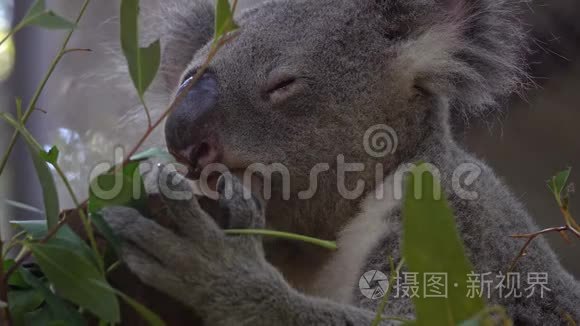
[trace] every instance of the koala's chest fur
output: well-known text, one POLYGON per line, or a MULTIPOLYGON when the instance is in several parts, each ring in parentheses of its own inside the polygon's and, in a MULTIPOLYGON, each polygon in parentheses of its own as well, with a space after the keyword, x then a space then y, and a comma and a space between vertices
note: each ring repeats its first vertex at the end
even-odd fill
POLYGON ((369 193, 361 205, 360 212, 354 216, 350 220, 337 235, 336 240, 338 248, 335 252, 330 252, 309 246, 302 246, 298 247, 290 245, 266 246, 270 262, 279 269, 294 287, 307 294, 330 299, 337 302, 346 303, 352 303, 353 297, 353 291, 364 271, 363 269, 371 253, 380 240, 388 234, 390 228, 388 216, 399 207, 400 202, 394 199, 392 183, 394 178, 388 177, 380 186, 384 191, 384 196, 380 199, 375 198, 375 191, 369 193))

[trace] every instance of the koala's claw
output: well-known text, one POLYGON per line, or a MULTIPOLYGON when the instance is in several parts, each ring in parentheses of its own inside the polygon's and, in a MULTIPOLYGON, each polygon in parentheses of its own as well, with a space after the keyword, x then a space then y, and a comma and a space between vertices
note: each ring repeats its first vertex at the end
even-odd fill
POLYGON ((257 197, 250 191, 250 185, 244 186, 241 181, 230 173, 224 173, 219 178, 217 184, 217 190, 220 195, 219 202, 220 207, 224 212, 227 219, 227 227, 231 229, 260 228, 264 228, 265 224, 263 205, 257 197))
POLYGON ((169 212, 168 218, 171 218, 177 227, 177 232, 186 236, 195 237, 209 241, 218 238, 222 232, 211 216, 202 209, 199 204, 188 181, 182 176, 174 171, 168 173, 164 173, 160 176, 161 184, 165 186, 160 193, 162 200, 168 208, 169 212))
MULTIPOLYGON (((245 187, 240 180, 229 173, 224 173, 218 180, 216 187, 220 196, 218 201, 226 220, 227 229, 259 229, 264 228, 265 222, 263 206, 258 198, 250 191, 249 186, 245 187)), ((263 250, 261 237, 257 236, 241 235, 243 236, 233 236, 228 239, 229 242, 233 242, 242 248, 246 251, 259 256, 263 256, 263 250)))

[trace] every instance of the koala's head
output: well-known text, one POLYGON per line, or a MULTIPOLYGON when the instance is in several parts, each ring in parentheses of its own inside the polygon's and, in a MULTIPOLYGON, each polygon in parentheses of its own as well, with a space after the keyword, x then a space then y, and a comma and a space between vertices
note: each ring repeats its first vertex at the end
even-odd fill
MULTIPOLYGON (((195 170, 215 162, 222 163, 233 169, 242 169, 253 163, 281 163, 289 169, 295 181, 293 190, 302 190, 312 168, 319 163, 328 163, 332 170, 336 165, 337 155, 343 154, 347 162, 358 162, 368 165, 380 159, 387 170, 413 157, 425 142, 447 129, 447 110, 477 115, 496 105, 497 98, 516 89, 522 74, 521 53, 523 38, 514 10, 505 0, 280 0, 267 2, 244 13, 237 22, 240 27, 233 40, 220 50, 201 79, 185 95, 169 118, 166 127, 166 141, 170 151, 195 170), (397 132, 399 145, 397 153, 378 159, 368 154, 363 145, 364 132, 376 124, 387 124, 397 132)), ((213 3, 199 0, 171 6, 166 15, 170 27, 165 42, 164 61, 165 81, 174 89, 187 84, 206 59, 212 41, 213 3)))

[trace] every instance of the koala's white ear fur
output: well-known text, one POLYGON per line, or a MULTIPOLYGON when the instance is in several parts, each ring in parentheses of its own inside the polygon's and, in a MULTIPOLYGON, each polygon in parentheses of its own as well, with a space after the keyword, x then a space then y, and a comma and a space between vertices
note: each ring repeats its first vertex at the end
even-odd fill
POLYGON ((434 26, 420 33, 416 36, 402 43, 398 50, 397 57, 394 63, 394 70, 398 72, 398 77, 410 86, 418 86, 436 94, 442 94, 451 91, 448 85, 442 84, 445 80, 447 75, 452 74, 453 70, 462 69, 468 70, 468 67, 459 67, 452 60, 455 49, 459 46, 460 40, 459 33, 453 24, 434 26))
POLYGON ((419 83, 421 87, 448 97, 453 108, 462 111, 467 116, 483 113, 490 108, 496 108, 499 100, 512 93, 520 90, 526 77, 524 55, 527 48, 526 37, 519 19, 519 5, 509 0, 436 0, 440 14, 434 14, 432 20, 426 19, 401 43, 397 59, 395 63, 397 71, 410 83, 419 83))

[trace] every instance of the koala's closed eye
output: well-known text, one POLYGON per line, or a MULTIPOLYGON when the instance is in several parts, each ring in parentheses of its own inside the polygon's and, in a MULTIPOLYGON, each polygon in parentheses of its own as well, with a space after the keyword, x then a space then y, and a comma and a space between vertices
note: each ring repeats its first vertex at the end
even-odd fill
POLYGON ((279 74, 271 77, 265 85, 263 89, 263 95, 264 99, 271 102, 275 104, 283 102, 288 99, 292 96, 300 92, 305 89, 306 85, 304 78, 298 77, 294 75, 288 74, 279 74))

